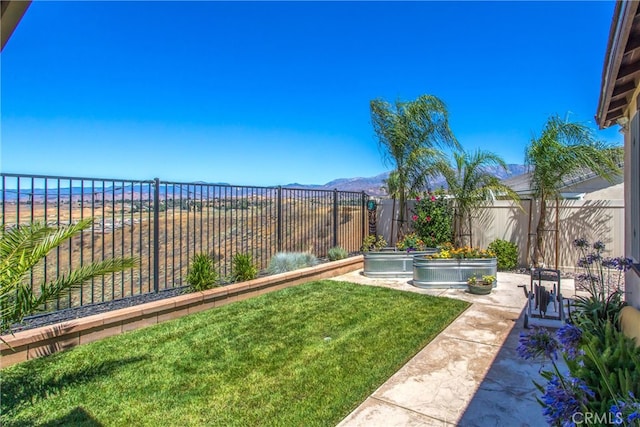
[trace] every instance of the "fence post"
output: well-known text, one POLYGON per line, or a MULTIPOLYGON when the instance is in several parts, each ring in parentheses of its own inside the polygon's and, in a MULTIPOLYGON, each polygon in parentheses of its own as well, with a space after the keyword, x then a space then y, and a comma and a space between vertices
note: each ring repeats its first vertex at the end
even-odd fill
POLYGON ((362 243, 365 237, 366 233, 366 228, 368 220, 366 205, 368 199, 366 194, 363 190, 362 192, 361 205, 361 221, 362 219, 361 235, 360 242, 362 243))
POLYGON ((333 212, 333 247, 339 246, 338 245, 338 190, 334 189, 333 212))
POLYGON ((282 252, 282 187, 278 185, 277 192, 277 252, 282 252))
POLYGON ((159 178, 154 178, 154 197, 153 206, 154 218, 153 247, 153 255, 154 259, 153 264, 153 280, 154 292, 157 293, 159 292, 159 221, 159 212, 160 194, 159 190, 160 182, 159 178))

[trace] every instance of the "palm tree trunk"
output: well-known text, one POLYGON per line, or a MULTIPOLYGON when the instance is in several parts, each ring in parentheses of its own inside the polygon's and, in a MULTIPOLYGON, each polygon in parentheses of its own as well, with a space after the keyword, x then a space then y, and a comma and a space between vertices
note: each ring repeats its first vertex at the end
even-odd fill
POLYGON ((397 236, 397 241, 401 240, 404 234, 405 222, 406 195, 404 189, 401 189, 400 193, 399 208, 399 212, 397 236))
POLYGON ((546 201, 543 197, 540 200, 541 205, 540 208, 540 214, 537 225, 536 230, 536 243, 534 251, 534 266, 539 267, 543 263, 544 259, 544 235, 546 219, 546 201))
MULTIPOLYGON (((396 203, 396 199, 397 198, 393 197, 392 211, 391 226, 391 230, 389 236, 390 236, 390 240, 392 240, 394 235, 394 226, 396 221, 395 216, 396 203)), ((392 243, 394 242, 390 242, 390 246, 392 243)))
POLYGON ((454 245, 458 247, 462 246, 463 225, 463 221, 462 214, 457 207, 454 211, 454 245))
POLYGON ((472 217, 471 212, 469 212, 467 213, 468 217, 469 237, 469 246, 472 247, 473 247, 472 230, 472 217))

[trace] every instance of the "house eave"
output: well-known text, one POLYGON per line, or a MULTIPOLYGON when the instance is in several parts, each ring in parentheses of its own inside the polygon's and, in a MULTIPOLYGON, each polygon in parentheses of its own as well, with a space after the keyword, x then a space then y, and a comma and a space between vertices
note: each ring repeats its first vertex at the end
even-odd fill
POLYGON ((31 3, 31 0, 2 0, 0 3, 0 20, 1 46, 0 50, 4 50, 6 44, 31 3))
POLYGON ((614 124, 625 114, 634 91, 640 78, 640 18, 638 14, 639 1, 618 1, 615 6, 612 21, 605 57, 598 106, 595 119, 601 130, 614 124))

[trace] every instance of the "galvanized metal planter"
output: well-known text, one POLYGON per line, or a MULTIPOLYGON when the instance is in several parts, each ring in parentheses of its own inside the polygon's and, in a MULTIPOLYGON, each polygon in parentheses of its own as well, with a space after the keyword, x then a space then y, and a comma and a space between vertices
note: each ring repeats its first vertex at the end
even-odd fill
POLYGON ((413 274, 413 260, 415 255, 428 255, 436 253, 438 249, 432 248, 426 250, 417 252, 409 252, 392 249, 380 251, 363 253, 364 259, 364 267, 363 274, 368 277, 377 278, 401 278, 405 277, 410 278, 413 274))
POLYGON ((428 259, 423 256, 415 256, 413 260, 413 285, 422 288, 467 288, 467 279, 474 275, 479 278, 485 275, 497 276, 497 258, 491 258, 449 259, 428 259))
POLYGON ((467 284, 469 293, 477 295, 486 295, 490 293, 493 287, 494 286, 484 285, 475 285, 467 284))

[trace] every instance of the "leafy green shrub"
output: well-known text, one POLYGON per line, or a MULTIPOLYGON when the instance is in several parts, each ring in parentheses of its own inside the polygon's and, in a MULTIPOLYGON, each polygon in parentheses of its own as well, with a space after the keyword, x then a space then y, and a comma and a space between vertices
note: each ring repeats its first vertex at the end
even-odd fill
POLYGON ((267 270, 269 274, 275 274, 282 273, 299 269, 316 265, 318 261, 315 255, 307 252, 281 252, 274 255, 271 260, 267 270))
POLYGON ((585 352, 584 357, 567 361, 571 374, 575 377, 581 378, 591 390, 595 392, 596 398, 589 402, 588 408, 595 412, 607 412, 611 404, 611 400, 620 397, 626 397, 630 391, 636 396, 640 396, 640 368, 640 348, 636 348, 633 340, 627 337, 610 322, 605 322, 601 327, 600 334, 592 334, 584 330, 582 340, 582 348, 585 352))
POLYGON ((580 251, 581 257, 578 261, 578 265, 584 272, 576 276, 575 282, 576 288, 586 291, 586 295, 580 295, 576 297, 575 304, 576 309, 572 314, 572 321, 583 329, 602 337, 603 325, 609 322, 617 324, 620 310, 626 303, 623 298, 624 294, 624 274, 631 268, 632 260, 624 257, 609 258, 602 256, 606 246, 600 241, 594 242, 592 246, 585 238, 574 239, 574 246, 580 251))
POLYGON ((499 270, 511 270, 517 266, 518 258, 518 248, 516 244, 502 239, 497 239, 489 244, 488 249, 494 253, 495 253, 497 260, 497 266, 499 270))
POLYGON ((386 240, 380 235, 368 235, 363 239, 363 243, 361 247, 361 251, 364 252, 374 251, 378 251, 387 246, 386 240))
POLYGON ((214 266, 213 260, 207 255, 203 253, 200 253, 195 255, 192 261, 189 272, 186 278, 186 282, 190 285, 190 290, 194 292, 206 290, 216 286, 218 280, 218 276, 214 266))
POLYGON ((233 257, 232 274, 232 279, 234 282, 238 282, 251 280, 256 278, 258 274, 258 269, 253 263, 252 254, 237 254, 233 257))
MULTIPOLYGON (((640 403, 635 398, 640 392, 640 372, 637 368, 640 363, 640 348, 635 348, 635 342, 620 332, 612 322, 608 321, 602 325, 601 334, 593 334, 570 323, 564 325, 554 333, 542 327, 533 329, 527 334, 521 334, 517 351, 520 356, 526 359, 542 358, 551 364, 552 369, 542 368, 538 371, 546 382, 546 386, 534 381, 535 386, 543 395, 536 399, 544 409, 544 414, 549 425, 568 425, 564 422, 573 418, 575 413, 612 413, 615 417, 621 408, 626 406, 636 410, 640 409, 640 403), (559 352, 569 369, 568 373, 561 372, 557 361, 559 352)), ((624 425, 638 425, 632 422, 624 425)), ((599 423, 594 424, 587 425, 603 425, 599 423)))
POLYGON ((616 418, 616 424, 638 425, 632 421, 637 419, 640 402, 635 396, 640 396, 640 348, 635 346, 635 342, 620 331, 617 324, 622 303, 621 297, 624 287, 622 280, 624 273, 630 269, 632 260, 624 257, 606 258, 602 256, 605 246, 600 240, 591 245, 585 238, 574 239, 574 246, 580 250, 582 256, 577 263, 585 272, 576 277, 576 285, 582 284, 583 289, 588 293, 588 297, 577 296, 574 310, 571 314, 570 321, 556 332, 555 337, 545 328, 535 328, 527 335, 521 334, 517 353, 526 359, 543 356, 551 362, 553 370, 540 370, 541 375, 547 382, 546 386, 534 382, 543 396, 537 400, 543 407, 549 425, 563 425, 577 413, 610 414, 616 418), (556 360, 559 351, 569 369, 569 374, 560 373, 556 360))
POLYGON ((348 257, 348 252, 343 248, 339 246, 335 246, 337 247, 330 248, 328 252, 328 257, 330 261, 334 261, 346 258, 348 257))
POLYGON ((452 242, 453 210, 450 200, 446 198, 443 190, 439 190, 434 193, 427 193, 424 198, 417 197, 412 220, 413 229, 422 242, 428 247, 436 247, 444 243, 452 242))

